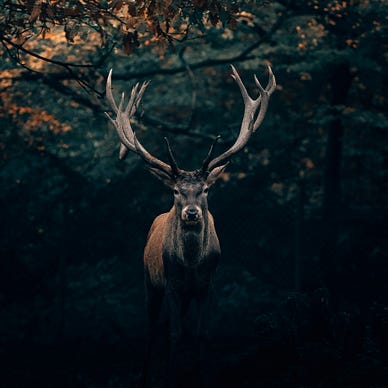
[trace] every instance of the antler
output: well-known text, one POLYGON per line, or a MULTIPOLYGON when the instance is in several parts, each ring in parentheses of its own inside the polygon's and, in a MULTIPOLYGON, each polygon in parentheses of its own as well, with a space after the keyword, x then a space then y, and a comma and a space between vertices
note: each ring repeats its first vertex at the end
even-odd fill
POLYGON ((209 164, 213 156, 215 147, 218 141, 221 137, 220 135, 217 135, 210 147, 209 151, 205 159, 204 160, 201 168, 204 173, 208 172, 208 170, 209 164))
POLYGON ((118 107, 112 93, 111 79, 112 77, 112 69, 111 69, 108 76, 106 86, 106 96, 113 110, 116 114, 116 119, 113 119, 106 111, 105 114, 113 124, 120 139, 120 159, 124 159, 130 150, 136 153, 150 166, 166 173, 170 176, 176 175, 179 171, 174 158, 170 147, 168 145, 169 159, 172 161, 171 166, 160 160, 149 153, 138 140, 131 126, 130 120, 134 115, 141 101, 141 99, 149 83, 150 82, 144 82, 140 87, 138 82, 132 89, 128 103, 124 110, 123 109, 125 98, 125 92, 122 93, 120 102, 118 107))
POLYGON ((243 149, 251 136, 260 126, 265 116, 267 109, 270 96, 276 88, 276 81, 271 69, 268 65, 269 79, 266 88, 264 89, 255 75, 254 76, 255 83, 259 90, 259 95, 256 99, 252 99, 248 93, 237 71, 233 65, 231 65, 232 71, 232 76, 238 85, 242 95, 245 107, 244 114, 239 134, 234 144, 226 151, 217 157, 210 161, 209 162, 213 149, 213 145, 207 159, 205 161, 208 172, 212 170, 216 167, 224 164, 235 154, 243 149))

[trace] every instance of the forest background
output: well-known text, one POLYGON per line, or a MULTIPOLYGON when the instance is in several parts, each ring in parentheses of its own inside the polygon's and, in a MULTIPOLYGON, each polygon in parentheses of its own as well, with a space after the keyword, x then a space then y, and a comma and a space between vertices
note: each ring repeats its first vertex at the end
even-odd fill
POLYGON ((388 3, 384 0, 321 0, 274 1, 158 0, 66 1, 2 0, 0 15, 0 219, 0 356, 5 386, 121 387, 133 384, 141 364, 144 335, 142 252, 148 228, 155 216, 171 207, 171 193, 150 176, 137 156, 130 154, 125 161, 118 161, 118 136, 102 112, 110 110, 105 99, 105 83, 109 68, 113 68, 114 94, 127 91, 137 82, 151 80, 134 126, 140 139, 152 153, 166 160, 163 136, 167 136, 183 169, 197 169, 215 136, 220 133, 219 153, 234 141, 244 111, 240 93, 231 77, 229 63, 236 67, 253 95, 255 89, 253 73, 265 84, 268 64, 272 67, 278 83, 263 124, 244 152, 236 156, 208 198, 224 252, 215 284, 213 364, 219 386, 302 386, 309 387, 358 386, 383 387, 387 377, 388 336, 387 193, 387 29, 388 3))

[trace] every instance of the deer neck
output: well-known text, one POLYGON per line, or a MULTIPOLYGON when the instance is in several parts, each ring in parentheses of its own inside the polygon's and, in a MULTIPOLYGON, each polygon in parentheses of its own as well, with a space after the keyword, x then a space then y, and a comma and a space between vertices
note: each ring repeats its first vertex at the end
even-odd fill
POLYGON ((207 209, 203 209, 203 216, 200 222, 196 225, 186 225, 182 220, 173 207, 174 215, 174 220, 173 224, 174 226, 172 234, 174 243, 174 247, 177 259, 186 266, 193 267, 200 263, 206 255, 209 239, 209 226, 208 213, 207 209))

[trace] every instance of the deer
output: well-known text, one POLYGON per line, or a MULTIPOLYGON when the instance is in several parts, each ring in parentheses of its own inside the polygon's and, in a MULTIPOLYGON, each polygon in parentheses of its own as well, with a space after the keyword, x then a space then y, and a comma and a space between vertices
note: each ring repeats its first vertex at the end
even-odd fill
MULTIPOLYGON (((142 375, 142 385, 147 386, 148 364, 152 345, 157 335, 157 322, 163 301, 167 307, 169 326, 169 350, 167 379, 169 388, 176 386, 177 352, 182 333, 182 321, 189 305, 195 300, 197 307, 195 331, 199 349, 203 349, 202 345, 206 340, 206 329, 203 323, 209 298, 209 293, 221 255, 220 243, 216 231, 213 217, 208 208, 208 190, 222 174, 233 156, 244 149, 250 138, 261 125, 266 114, 270 97, 276 88, 276 80, 270 66, 268 66, 268 82, 265 89, 254 74, 254 80, 258 90, 258 95, 255 99, 250 96, 235 67, 231 65, 231 75, 239 87, 244 105, 243 117, 239 133, 233 145, 218 156, 214 157, 215 146, 221 136, 215 138, 200 168, 193 171, 187 171, 179 168, 168 140, 164 137, 168 153, 168 164, 154 156, 142 145, 131 125, 131 120, 138 109, 149 81, 142 84, 137 83, 132 89, 127 104, 124 91, 118 105, 112 93, 112 68, 109 73, 106 84, 106 97, 116 117, 114 119, 108 112, 104 112, 115 128, 120 142, 119 158, 124 159, 130 151, 138 155, 143 161, 147 169, 173 191, 173 206, 168 212, 158 215, 154 220, 148 233, 143 255, 147 319, 147 339, 145 363, 142 375)), ((199 359, 205 358, 200 355, 199 359)))

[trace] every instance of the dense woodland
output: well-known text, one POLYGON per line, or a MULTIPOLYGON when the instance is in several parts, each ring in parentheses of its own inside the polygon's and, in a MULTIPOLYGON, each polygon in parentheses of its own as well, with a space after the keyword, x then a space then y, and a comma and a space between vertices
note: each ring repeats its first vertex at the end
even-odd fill
MULTIPOLYGON (((170 209, 172 193, 148 173, 139 157, 131 153, 124 162, 118 160, 119 139, 103 112, 110 109, 104 96, 107 73, 113 67, 114 94, 129 90, 137 82, 151 80, 134 123, 139 139, 158 157, 168 160, 163 138, 167 136, 183 169, 198 168, 216 134, 223 136, 216 149, 220 153, 234 142, 244 111, 240 93, 230 74, 230 63, 236 67, 253 95, 255 91, 254 74, 265 84, 269 64, 278 80, 264 123, 243 152, 236 156, 208 197, 223 251, 214 289, 211 358, 216 387, 386 387, 388 379, 388 273, 387 250, 388 182, 387 101, 388 3, 384 0, 299 0, 295 1, 139 0, 2 0, 0 15, 0 353, 1 387, 135 387, 143 356, 145 325, 142 252, 149 227, 155 215, 170 209)), ((165 353, 166 326, 162 320, 154 385, 161 386, 165 353)), ((182 354, 180 375, 186 386, 196 386, 195 372, 189 368, 190 345, 182 354)))

